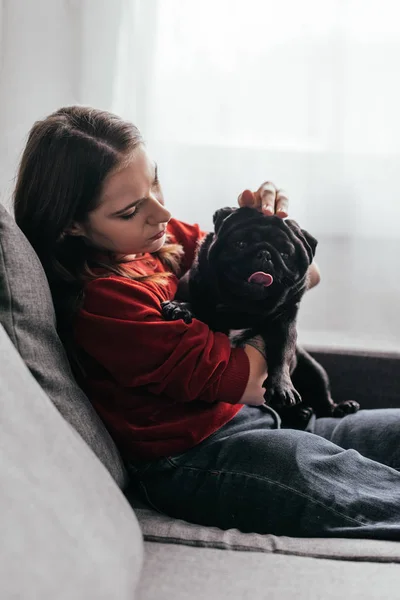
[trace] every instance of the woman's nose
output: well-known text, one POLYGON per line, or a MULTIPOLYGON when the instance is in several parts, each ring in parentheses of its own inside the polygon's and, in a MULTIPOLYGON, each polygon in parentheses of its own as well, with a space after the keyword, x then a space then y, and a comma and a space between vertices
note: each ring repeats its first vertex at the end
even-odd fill
POLYGON ((163 210, 162 211, 163 214, 162 215, 161 222, 165 222, 166 223, 170 221, 172 215, 171 214, 165 207, 162 207, 163 210))
POLYGON ((159 223, 167 223, 171 218, 171 213, 166 209, 164 205, 159 202, 155 197, 152 203, 151 211, 149 212, 148 221, 150 224, 155 225, 159 223))

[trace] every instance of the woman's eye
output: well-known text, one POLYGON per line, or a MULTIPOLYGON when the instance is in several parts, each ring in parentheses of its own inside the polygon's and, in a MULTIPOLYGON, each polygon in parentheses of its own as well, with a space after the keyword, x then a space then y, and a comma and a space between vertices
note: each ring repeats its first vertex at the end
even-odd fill
POLYGON ((236 247, 240 249, 243 249, 247 247, 247 243, 244 241, 237 241, 235 244, 236 247))
POLYGON ((136 205, 134 211, 128 214, 122 215, 119 217, 123 220, 129 220, 133 218, 137 214, 139 209, 139 205, 136 205))
POLYGON ((135 212, 126 215, 122 215, 119 217, 123 220, 127 220, 131 219, 135 216, 137 211, 133 211, 135 212))
POLYGON ((139 211, 141 207, 143 202, 141 201, 135 205, 134 208, 133 212, 132 212, 128 214, 122 215, 119 217, 123 220, 129 220, 136 216, 139 211))

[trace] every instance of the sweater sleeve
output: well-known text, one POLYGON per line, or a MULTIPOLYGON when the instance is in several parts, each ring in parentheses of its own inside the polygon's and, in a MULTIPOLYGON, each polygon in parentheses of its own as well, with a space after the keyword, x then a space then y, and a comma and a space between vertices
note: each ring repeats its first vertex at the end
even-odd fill
POLYGON ((202 322, 194 319, 190 325, 181 321, 165 321, 161 314, 159 294, 156 287, 127 279, 110 277, 95 280, 88 285, 85 292, 85 302, 76 319, 75 338, 79 346, 105 368, 118 383, 126 387, 137 387, 144 386, 152 393, 165 394, 177 402, 188 402, 198 400, 211 403, 218 401, 234 404, 239 402, 244 392, 249 376, 249 360, 243 348, 231 348, 229 338, 221 333, 214 333, 202 322))

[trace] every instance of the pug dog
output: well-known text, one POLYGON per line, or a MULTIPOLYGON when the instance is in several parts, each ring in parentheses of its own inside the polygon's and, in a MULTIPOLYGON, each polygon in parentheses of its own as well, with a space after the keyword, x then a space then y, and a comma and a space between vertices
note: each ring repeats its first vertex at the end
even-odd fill
POLYGON ((296 321, 300 301, 307 288, 308 270, 314 258, 317 240, 294 221, 273 216, 267 216, 250 207, 232 208, 218 209, 213 216, 214 232, 209 233, 200 244, 192 267, 185 276, 189 294, 189 303, 179 302, 179 291, 175 300, 163 303, 162 309, 165 319, 183 319, 188 323, 194 317, 206 323, 213 330, 228 334, 240 330, 235 340, 237 345, 243 345, 254 336, 261 336, 264 343, 269 375, 264 384, 266 403, 276 409, 282 418, 284 427, 304 428, 313 413, 318 417, 327 416, 341 417, 359 410, 359 404, 350 400, 336 404, 331 397, 328 377, 323 367, 304 350, 296 345, 297 336, 296 321))

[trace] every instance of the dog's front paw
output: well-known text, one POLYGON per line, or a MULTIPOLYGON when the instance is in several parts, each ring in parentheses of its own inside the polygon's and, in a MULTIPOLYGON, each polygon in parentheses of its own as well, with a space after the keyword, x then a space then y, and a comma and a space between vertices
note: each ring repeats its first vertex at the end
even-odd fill
POLYGON ((185 323, 190 324, 192 321, 192 313, 190 309, 190 304, 176 301, 166 301, 161 303, 162 313, 164 319, 169 321, 182 319, 185 323))
POLYGON ((265 383, 266 391, 264 397, 267 403, 273 406, 293 406, 301 402, 302 400, 300 395, 294 387, 291 380, 279 380, 275 382, 268 378, 265 383))
POLYGON ((358 411, 360 407, 359 403, 353 400, 347 400, 334 405, 333 411, 333 416, 336 417, 341 418, 349 414, 352 414, 358 411))

